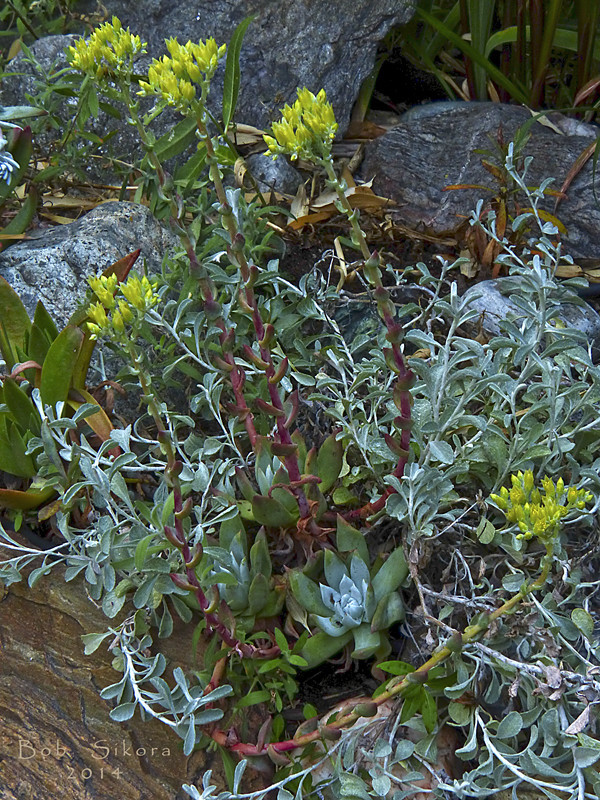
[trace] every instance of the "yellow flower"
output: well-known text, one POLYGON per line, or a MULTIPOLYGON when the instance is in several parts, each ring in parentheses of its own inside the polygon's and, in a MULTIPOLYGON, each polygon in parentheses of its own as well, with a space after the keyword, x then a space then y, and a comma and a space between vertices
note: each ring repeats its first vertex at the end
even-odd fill
POLYGON ((88 277, 88 281, 93 291, 105 308, 113 308, 115 304, 114 294, 117 286, 117 278, 114 274, 110 276, 101 275, 88 277))
POLYGON ((87 312, 89 318, 88 327, 93 339, 97 339, 100 335, 105 334, 122 341, 126 333, 126 326, 136 327, 143 318, 146 312, 159 302, 160 297, 155 290, 156 286, 145 276, 141 278, 134 274, 129 276, 128 280, 119 284, 118 289, 124 297, 117 300, 114 297, 118 281, 116 275, 106 276, 102 275, 89 278, 89 283, 100 302, 93 303, 88 307, 87 312))
POLYGON ((100 302, 96 302, 88 307, 87 312, 88 317, 93 321, 88 323, 88 326, 94 339, 98 338, 98 336, 108 329, 110 324, 107 316, 105 307, 100 302))
POLYGON ((167 39, 166 43, 170 56, 165 55, 160 59, 155 59, 149 67, 147 81, 140 81, 140 95, 158 94, 168 104, 184 110, 196 99, 196 85, 207 84, 214 75, 219 61, 225 53, 226 45, 218 46, 212 37, 203 42, 193 43, 189 41, 184 45, 180 44, 176 38, 167 39))
POLYGON ((548 476, 542 478, 543 495, 534 485, 534 478, 531 469, 511 476, 512 489, 501 487, 499 495, 491 493, 490 498, 505 514, 507 521, 511 524, 517 524, 521 532, 516 538, 529 540, 535 535, 547 544, 557 535, 560 522, 574 507, 581 510, 593 499, 592 494, 584 489, 565 488, 564 480, 560 477, 556 483, 548 476))
POLYGON ((132 306, 142 313, 151 308, 158 302, 159 296, 154 292, 155 287, 145 275, 141 280, 137 275, 133 275, 128 278, 127 282, 120 284, 120 290, 130 306, 132 306))
POLYGON ((322 88, 316 96, 305 87, 297 90, 297 99, 292 106, 286 105, 282 111, 282 119, 272 125, 272 135, 265 135, 264 140, 268 148, 268 154, 275 158, 280 154, 289 154, 293 160, 300 158, 308 160, 317 160, 328 157, 338 127, 331 104, 327 101, 325 92, 322 88))
POLYGON ((124 68, 130 71, 136 55, 146 52, 146 43, 142 43, 139 36, 131 34, 129 28, 123 29, 120 20, 114 15, 111 23, 106 23, 98 28, 86 39, 79 39, 76 44, 68 49, 68 57, 72 66, 99 80, 105 77, 107 73, 117 71, 124 68))

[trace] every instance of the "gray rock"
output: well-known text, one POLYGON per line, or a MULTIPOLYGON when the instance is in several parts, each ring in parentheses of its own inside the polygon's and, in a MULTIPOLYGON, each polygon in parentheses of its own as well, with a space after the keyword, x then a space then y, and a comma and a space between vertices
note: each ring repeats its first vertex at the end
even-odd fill
POLYGON ((0 254, 0 273, 18 293, 29 313, 33 315, 37 302, 40 298, 59 327, 64 325, 77 306, 78 300, 83 297, 89 275, 98 274, 119 259, 138 248, 142 251, 135 269, 142 270, 144 262, 149 273, 159 272, 164 254, 179 243, 177 237, 165 229, 144 206, 123 202, 109 202, 101 205, 73 223, 28 233, 30 238, 14 245, 0 254))
MULTIPOLYGON (((374 177, 373 191, 392 200, 400 207, 392 214, 404 225, 439 234, 454 231, 475 207, 478 199, 493 196, 478 189, 444 191, 444 187, 451 184, 481 184, 496 190, 492 177, 481 164, 482 155, 473 151, 480 149, 489 150, 501 125, 505 142, 510 141, 519 127, 532 118, 528 110, 519 106, 491 103, 459 103, 451 106, 441 103, 439 114, 435 104, 417 108, 415 112, 387 133, 367 146, 360 176, 367 180, 374 177)), ((598 128, 579 122, 575 123, 556 113, 549 113, 549 117, 561 133, 537 122, 530 128, 531 136, 524 153, 534 156, 527 179, 529 185, 538 185, 549 176, 555 178, 554 188, 559 189, 578 156, 598 137, 598 128)), ((566 251, 575 257, 597 258, 599 254, 600 226, 600 208, 594 198, 592 165, 590 160, 572 183, 556 214, 569 231, 564 239, 566 251)), ((541 205, 552 212, 555 198, 550 198, 541 205)))
MULTIPOLYGON (((491 336, 501 335, 499 321, 510 318, 517 320, 523 316, 523 311, 512 302, 510 295, 519 293, 519 279, 511 276, 481 282, 467 290, 464 296, 470 307, 481 312, 481 317, 470 326, 477 329, 480 323, 485 332, 491 336)), ((559 318, 567 328, 581 331, 592 346, 592 354, 594 362, 600 362, 600 316, 591 306, 572 295, 573 301, 569 301, 570 292, 565 289, 565 299, 561 302, 559 318)))
POLYGON ((295 195, 303 179, 299 172, 285 159, 280 157, 275 160, 261 153, 257 153, 249 156, 246 160, 246 164, 257 181, 261 191, 266 192, 275 189, 284 194, 295 195))

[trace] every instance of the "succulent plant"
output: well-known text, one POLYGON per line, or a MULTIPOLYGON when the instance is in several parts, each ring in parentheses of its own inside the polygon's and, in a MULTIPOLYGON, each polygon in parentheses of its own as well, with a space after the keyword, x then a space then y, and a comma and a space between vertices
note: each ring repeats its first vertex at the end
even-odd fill
MULTIPOLYGON (((258 493, 246 473, 238 469, 237 482, 243 499, 237 501, 242 517, 269 528, 290 528, 296 531, 299 519, 299 506, 285 468, 276 443, 272 443, 265 437, 257 437, 254 447, 255 458, 254 475, 258 493)), ((342 468, 343 446, 334 433, 324 441, 318 451, 314 448, 308 451, 300 433, 296 430, 292 437, 306 497, 313 507, 312 518, 318 522, 327 507, 324 495, 329 492, 339 477, 342 468)))
POLYGON ((291 615, 297 622, 319 629, 308 640, 301 652, 311 668, 329 658, 353 641, 352 657, 358 659, 386 656, 390 649, 388 637, 385 633, 390 626, 404 618, 404 605, 398 590, 408 574, 408 567, 402 549, 396 548, 385 561, 379 556, 371 567, 367 544, 362 533, 338 516, 336 540, 337 553, 331 550, 322 552, 302 570, 292 570, 289 575, 290 597, 287 604, 291 615))
POLYGON ((248 632, 252 630, 257 618, 269 618, 280 614, 285 598, 285 591, 283 585, 278 588, 273 585, 271 561, 264 529, 260 529, 252 546, 248 548, 248 538, 242 521, 239 515, 220 524, 219 547, 205 546, 204 551, 212 567, 204 575, 201 582, 207 586, 216 586, 221 600, 225 602, 235 617, 238 630, 248 632))

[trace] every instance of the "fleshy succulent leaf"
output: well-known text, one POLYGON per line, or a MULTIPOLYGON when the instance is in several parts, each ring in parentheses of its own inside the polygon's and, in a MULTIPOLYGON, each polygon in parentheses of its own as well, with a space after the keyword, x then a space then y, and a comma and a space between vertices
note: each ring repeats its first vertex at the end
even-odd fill
POLYGON ((252 500, 252 511, 254 518, 258 523, 267 527, 276 528, 284 528, 292 526, 296 523, 298 516, 291 513, 275 498, 262 495, 255 495, 252 500))
POLYGON ((329 612, 325 605, 322 602, 320 589, 317 584, 298 570, 294 570, 289 573, 289 586, 292 593, 297 602, 308 612, 317 615, 327 616, 329 612))
POLYGON ((337 591, 339 590, 341 579, 348 574, 347 568, 338 556, 333 551, 329 549, 325 551, 324 558, 324 568, 325 578, 328 586, 337 591))
POLYGON ((403 620, 405 616, 405 607, 401 597, 397 592, 393 592, 385 596, 379 601, 371 622, 371 629, 373 632, 385 630, 395 623, 403 620))
POLYGON ((319 449, 317 457, 317 475, 322 479, 319 487, 322 493, 327 493, 338 479, 342 469, 343 459, 343 445, 341 440, 336 440, 336 434, 331 434, 323 443, 319 449))
POLYGON ((7 370, 12 370, 17 360, 17 348, 24 350, 31 326, 31 322, 24 305, 17 294, 4 278, 0 277, 0 307, 1 311, 0 322, 0 348, 7 370))
POLYGON ((265 531, 261 528, 256 536, 255 541, 250 550, 250 556, 251 574, 255 575, 259 574, 263 575, 266 579, 270 579, 272 572, 272 566, 265 531))
POLYGON ((352 653, 352 657, 358 659, 365 659, 371 657, 379 647, 381 643, 381 637, 379 633, 373 633, 367 624, 364 624, 353 630, 355 648, 352 653))
POLYGON ((269 581, 264 575, 256 574, 250 585, 248 593, 248 612, 253 615, 258 615, 268 603, 269 597, 269 581))
POLYGON ((35 490, 30 488, 24 491, 7 489, 0 488, 0 508, 8 508, 16 510, 29 511, 37 508, 53 496, 55 493, 53 489, 35 490))
POLYGON ((408 574, 408 566, 401 547, 397 547, 390 555, 377 572, 372 579, 372 585, 374 590, 377 603, 388 594, 396 590, 404 581, 408 574))
POLYGON ((330 658, 340 651, 347 644, 352 640, 352 633, 348 632, 338 637, 332 637, 321 631, 315 634, 309 638, 301 649, 300 654, 307 662, 305 669, 312 669, 330 658))
POLYGON ((3 384, 3 398, 13 418, 17 423, 23 432, 30 431, 39 437, 40 431, 41 421, 37 410, 28 395, 19 386, 16 381, 10 378, 5 378, 3 384))
POLYGON ((42 402, 53 406, 57 403, 66 401, 72 381, 72 376, 75 365, 84 337, 83 331, 75 326, 67 326, 54 341, 48 351, 42 369, 40 391, 42 402))
POLYGON ((364 535, 358 530, 352 526, 340 515, 337 516, 337 532, 336 539, 337 549, 341 552, 347 552, 356 551, 357 555, 366 563, 369 563, 369 556, 368 547, 364 535))

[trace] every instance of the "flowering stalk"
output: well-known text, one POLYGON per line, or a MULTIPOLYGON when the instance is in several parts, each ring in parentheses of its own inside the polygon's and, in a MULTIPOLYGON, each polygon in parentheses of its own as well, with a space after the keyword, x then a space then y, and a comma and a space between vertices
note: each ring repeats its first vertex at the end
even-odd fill
MULTIPOLYGON (((281 457, 288 473, 291 489, 297 500, 301 519, 310 518, 310 507, 301 483, 302 478, 297 457, 297 446, 291 439, 288 420, 278 387, 287 369, 287 358, 275 367, 272 354, 275 337, 274 326, 264 324, 253 289, 258 272, 257 267, 249 267, 244 250, 245 242, 227 198, 222 180, 214 143, 208 131, 208 117, 206 106, 209 84, 226 46, 218 47, 212 38, 205 43, 181 45, 173 38, 166 43, 171 55, 154 61, 148 71, 148 82, 141 82, 142 94, 160 94, 164 102, 175 107, 183 113, 192 113, 196 119, 198 136, 206 149, 209 172, 218 200, 222 223, 230 238, 228 253, 231 263, 238 268, 244 286, 240 293, 242 305, 251 315, 259 348, 260 358, 248 347, 245 354, 266 374, 270 403, 263 403, 261 409, 275 418, 277 433, 273 448, 273 454, 281 457), (196 97, 196 84, 200 86, 200 98, 196 97)), ((243 395, 244 373, 235 363, 232 350, 235 333, 233 328, 227 329, 209 281, 203 280, 200 287, 205 307, 221 330, 220 341, 223 353, 221 366, 229 375, 236 401, 235 410, 246 426, 251 445, 255 445, 257 436, 251 414, 243 395)))
MULTIPOLYGON (((107 22, 94 30, 90 37, 78 40, 75 45, 69 48, 68 56, 72 66, 80 70, 102 86, 106 93, 114 96, 126 106, 129 114, 129 122, 134 125, 158 178, 158 193, 160 198, 168 203, 173 227, 181 239, 193 268, 199 269, 193 243, 183 221, 183 209, 179 198, 173 190, 172 182, 154 151, 155 138, 148 130, 139 112, 139 102, 132 95, 132 84, 138 82, 134 75, 134 62, 138 57, 146 52, 146 43, 141 42, 140 37, 130 33, 129 28, 124 29, 119 19, 114 15, 111 24, 107 22)), ((140 82, 141 87, 148 85, 140 82)), ((146 94, 144 90, 138 94, 146 94)))
POLYGON ((174 503, 174 528, 165 525, 165 537, 180 551, 185 568, 185 577, 176 573, 170 575, 177 586, 194 594, 204 615, 208 629, 215 631, 232 650, 247 658, 272 658, 280 652, 277 646, 263 648, 242 642, 219 620, 200 585, 195 570, 203 554, 202 544, 198 542, 192 550, 186 537, 183 522, 191 513, 192 505, 189 498, 184 504, 181 483, 179 477, 183 465, 177 458, 171 433, 161 415, 159 403, 152 386, 150 375, 146 369, 142 352, 135 343, 138 329, 147 311, 157 304, 159 297, 148 279, 130 275, 127 282, 117 285, 116 275, 108 277, 102 275, 88 279, 98 301, 89 306, 87 313, 91 320, 88 324, 93 340, 104 334, 123 347, 127 353, 139 381, 145 403, 157 429, 157 439, 167 459, 165 473, 168 485, 172 488, 174 503), (116 301, 115 295, 117 288, 124 297, 116 301))
MULTIPOLYGON (((337 192, 336 208, 348 218, 352 228, 352 239, 363 255, 365 276, 373 287, 379 315, 387 329, 386 338, 391 346, 384 350, 387 365, 397 376, 393 391, 393 400, 400 414, 394 418, 394 426, 400 433, 399 442, 389 434, 384 435, 387 445, 398 458, 393 474, 398 480, 402 477, 409 455, 410 431, 412 426, 410 389, 414 382, 414 375, 406 366, 401 348, 403 332, 402 327, 395 319, 395 309, 388 292, 383 285, 379 254, 370 252, 365 235, 359 224, 358 209, 353 209, 345 193, 346 187, 335 171, 331 149, 337 126, 331 104, 327 102, 325 91, 321 90, 316 96, 306 88, 297 90, 298 97, 292 106, 286 105, 282 112, 282 120, 272 125, 273 136, 264 136, 270 156, 276 158, 281 154, 288 154, 294 160, 300 157, 313 162, 325 170, 328 186, 337 192)), ((382 510, 389 495, 395 492, 394 488, 388 486, 382 495, 375 501, 345 515, 345 519, 364 519, 382 510)))

